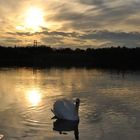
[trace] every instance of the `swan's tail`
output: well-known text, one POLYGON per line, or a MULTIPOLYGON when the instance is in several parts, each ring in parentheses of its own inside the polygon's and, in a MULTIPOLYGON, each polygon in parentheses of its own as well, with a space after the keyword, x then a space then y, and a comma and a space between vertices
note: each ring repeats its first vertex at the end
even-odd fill
POLYGON ((50 119, 59 119, 55 116, 54 116, 50 119))
MULTIPOLYGON (((56 118, 58 117, 54 116, 50 119, 58 119, 56 118)), ((55 110, 51 109, 52 113, 55 115, 54 111, 55 110)))

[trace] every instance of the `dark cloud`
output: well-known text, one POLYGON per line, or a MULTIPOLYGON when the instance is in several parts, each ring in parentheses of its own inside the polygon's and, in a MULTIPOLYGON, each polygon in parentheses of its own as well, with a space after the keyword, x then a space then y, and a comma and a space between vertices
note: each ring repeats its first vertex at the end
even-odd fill
POLYGON ((114 46, 114 45, 118 46, 116 45, 131 47, 139 47, 140 45, 140 40, 139 42, 140 36, 140 32, 112 32, 105 30, 101 31, 96 31, 84 34, 85 35, 80 36, 81 39, 88 40, 92 40, 105 41, 108 43, 104 44, 104 46, 109 45, 114 46))
POLYGON ((13 37, 7 37, 5 38, 0 40, 0 42, 5 42, 5 41, 9 43, 19 43, 23 41, 18 39, 17 39, 13 37))
POLYGON ((140 32, 127 32, 129 33, 125 32, 112 32, 105 30, 101 31, 95 31, 92 33, 86 34, 79 37, 82 39, 92 39, 107 40, 127 40, 125 41, 129 40, 132 40, 139 41, 140 37, 140 32))
POLYGON ((44 44, 48 44, 48 45, 52 44, 56 46, 61 44, 63 47, 64 44, 62 40, 64 39, 60 37, 53 37, 55 38, 47 37, 42 37, 41 40, 44 44))
MULTIPOLYGON (((53 31, 51 32, 45 31, 33 33, 32 34, 27 32, 28 33, 8 33, 14 35, 22 36, 27 35, 25 36, 40 35, 38 36, 43 35, 41 38, 42 42, 52 44, 58 45, 57 44, 64 46, 66 45, 64 39, 71 40, 74 42, 77 42, 77 45, 75 44, 72 46, 77 46, 80 44, 85 44, 85 46, 91 46, 91 44, 88 45, 88 41, 91 41, 102 42, 102 47, 103 45, 105 46, 109 45, 114 46, 119 46, 117 45, 124 46, 133 47, 140 46, 140 40, 139 42, 140 36, 140 32, 113 32, 106 30, 97 30, 93 31, 88 31, 82 34, 77 32, 63 32, 53 31)), ((9 41, 13 39, 8 39, 9 41)), ((12 40, 15 41, 17 40, 12 40)), ((99 45, 98 47, 100 47, 99 45)))
POLYGON ((52 31, 47 31, 45 27, 44 30, 44 31, 32 33, 28 32, 7 32, 7 34, 14 35, 22 36, 26 36, 41 35, 55 36, 68 37, 77 37, 79 34, 75 32, 66 32, 54 31, 50 32, 52 31))
POLYGON ((31 36, 35 34, 36 33, 24 32, 7 32, 7 34, 11 35, 24 36, 31 36))
POLYGON ((73 21, 77 22, 75 21, 80 20, 85 17, 84 14, 72 11, 67 10, 67 11, 60 13, 55 14, 55 16, 49 15, 51 16, 46 18, 49 20, 62 21, 73 21))
POLYGON ((81 3, 91 5, 102 5, 104 2, 104 0, 77 0, 81 3))
POLYGON ((54 36, 58 36, 69 37, 75 37, 79 35, 75 32, 66 32, 54 31, 50 32, 46 31, 43 31, 39 33, 41 34, 54 36))

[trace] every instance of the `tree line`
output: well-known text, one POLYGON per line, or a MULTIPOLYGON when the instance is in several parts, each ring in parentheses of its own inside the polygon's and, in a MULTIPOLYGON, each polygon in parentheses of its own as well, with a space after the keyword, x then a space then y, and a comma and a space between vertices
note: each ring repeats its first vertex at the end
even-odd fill
POLYGON ((42 45, 37 47, 32 46, 22 47, 10 47, 0 46, 0 67, 12 67, 14 66, 19 67, 23 66, 24 67, 96 67, 100 68, 119 69, 140 69, 140 48, 136 48, 118 47, 100 48, 96 49, 92 48, 88 48, 85 50, 77 48, 78 49, 65 48, 61 48, 57 49, 42 45))

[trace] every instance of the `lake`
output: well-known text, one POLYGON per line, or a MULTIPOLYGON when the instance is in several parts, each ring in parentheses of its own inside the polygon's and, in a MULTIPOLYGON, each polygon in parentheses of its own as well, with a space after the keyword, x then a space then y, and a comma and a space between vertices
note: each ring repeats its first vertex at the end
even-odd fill
POLYGON ((78 69, 74 68, 68 69, 60 69, 56 68, 48 69, 37 69, 15 68, 1 68, 0 71, 0 134, 4 135, 4 140, 71 140, 78 139, 83 140, 140 140, 140 71, 126 72, 91 69, 78 69), (80 115, 80 121, 72 131, 68 131, 67 124, 64 122, 57 122, 56 120, 52 119, 53 115, 51 111, 53 104, 57 99, 64 98, 75 100, 77 97, 81 100, 79 113, 80 115))

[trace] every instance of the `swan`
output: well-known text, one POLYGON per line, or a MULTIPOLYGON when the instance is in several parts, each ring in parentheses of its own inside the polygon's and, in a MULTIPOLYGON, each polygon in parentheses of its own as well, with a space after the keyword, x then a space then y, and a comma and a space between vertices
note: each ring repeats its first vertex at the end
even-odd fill
POLYGON ((78 97, 75 102, 75 103, 70 100, 66 99, 60 99, 58 100, 54 103, 52 111, 57 119, 67 120, 74 121, 78 121, 79 119, 79 115, 78 111, 79 111, 80 100, 78 97))

